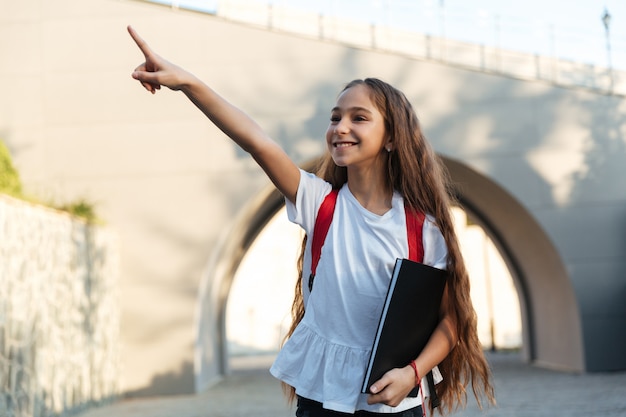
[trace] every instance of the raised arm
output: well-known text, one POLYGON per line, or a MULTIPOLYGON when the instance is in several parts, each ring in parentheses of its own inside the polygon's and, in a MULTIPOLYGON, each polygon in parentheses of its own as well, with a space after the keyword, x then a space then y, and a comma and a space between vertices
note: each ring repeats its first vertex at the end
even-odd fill
POLYGON ((181 91, 221 130, 237 144, 254 158, 282 194, 294 203, 300 177, 300 170, 279 145, 275 142, 262 130, 258 124, 242 111, 227 101, 199 79, 189 72, 171 63, 157 55, 137 33, 130 25, 128 31, 145 57, 145 62, 139 65, 132 74, 147 90, 153 94, 163 86, 181 91))

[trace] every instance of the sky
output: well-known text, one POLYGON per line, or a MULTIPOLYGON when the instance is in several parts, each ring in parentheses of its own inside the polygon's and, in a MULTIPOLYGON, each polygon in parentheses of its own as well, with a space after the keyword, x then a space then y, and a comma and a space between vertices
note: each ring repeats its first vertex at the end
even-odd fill
MULTIPOLYGON (((605 67, 626 70, 626 0, 397 0, 245 0, 251 3, 271 3, 275 5, 300 9, 362 21, 381 24, 447 38, 565 59, 605 67), (608 35, 602 18, 606 9, 610 15, 608 35)), ((214 0, 154 0, 159 3, 177 3, 181 6, 214 11, 220 1, 214 0)), ((239 4, 244 0, 236 0, 239 4)))

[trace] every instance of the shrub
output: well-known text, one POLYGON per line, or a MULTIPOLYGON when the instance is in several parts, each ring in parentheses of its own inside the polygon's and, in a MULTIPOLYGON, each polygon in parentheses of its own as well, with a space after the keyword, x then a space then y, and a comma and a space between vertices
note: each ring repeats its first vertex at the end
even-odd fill
POLYGON ((93 203, 84 199, 79 199, 79 200, 63 205, 59 206, 55 206, 56 209, 64 211, 69 213, 84 220, 89 223, 103 223, 97 216, 95 211, 95 207, 93 203))
POLYGON ((18 196, 22 196, 22 187, 19 175, 13 165, 10 154, 8 149, 2 140, 0 140, 0 193, 3 193, 18 197, 18 196))
MULTIPOLYGON (((36 199, 25 196, 22 191, 22 186, 19 174, 12 163, 11 156, 8 149, 2 140, 0 140, 0 192, 15 197, 35 203, 37 203, 36 199)), ((65 211, 90 223, 101 223, 96 214, 94 204, 84 199, 80 199, 63 205, 59 205, 50 203, 46 205, 62 211, 65 211)))

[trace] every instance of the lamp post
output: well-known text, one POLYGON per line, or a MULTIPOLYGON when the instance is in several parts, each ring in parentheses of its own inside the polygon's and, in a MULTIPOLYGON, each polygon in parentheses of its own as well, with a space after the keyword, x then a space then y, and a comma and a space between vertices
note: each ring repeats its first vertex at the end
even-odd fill
POLYGON ((605 28, 606 41, 607 57, 609 76, 609 90, 612 94, 613 88, 613 74, 611 54, 610 32, 610 28, 611 16, 605 7, 604 13, 602 17, 602 21, 605 28))

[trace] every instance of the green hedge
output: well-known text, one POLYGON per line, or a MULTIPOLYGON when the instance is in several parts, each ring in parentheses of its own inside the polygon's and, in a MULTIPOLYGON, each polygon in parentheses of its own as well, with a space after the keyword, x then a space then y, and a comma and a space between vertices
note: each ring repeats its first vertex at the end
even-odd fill
POLYGON ((22 184, 18 173, 13 165, 10 154, 8 149, 2 140, 0 140, 0 193, 5 193, 17 197, 22 197, 22 184))
MULTIPOLYGON (((2 140, 0 140, 0 192, 15 197, 29 201, 33 203, 38 203, 35 198, 27 197, 23 194, 22 186, 19 174, 13 165, 8 149, 2 140)), ((83 219, 91 223, 103 223, 96 215, 94 204, 84 199, 79 200, 61 205, 48 203, 44 204, 59 210, 67 212, 75 216, 83 219)))

